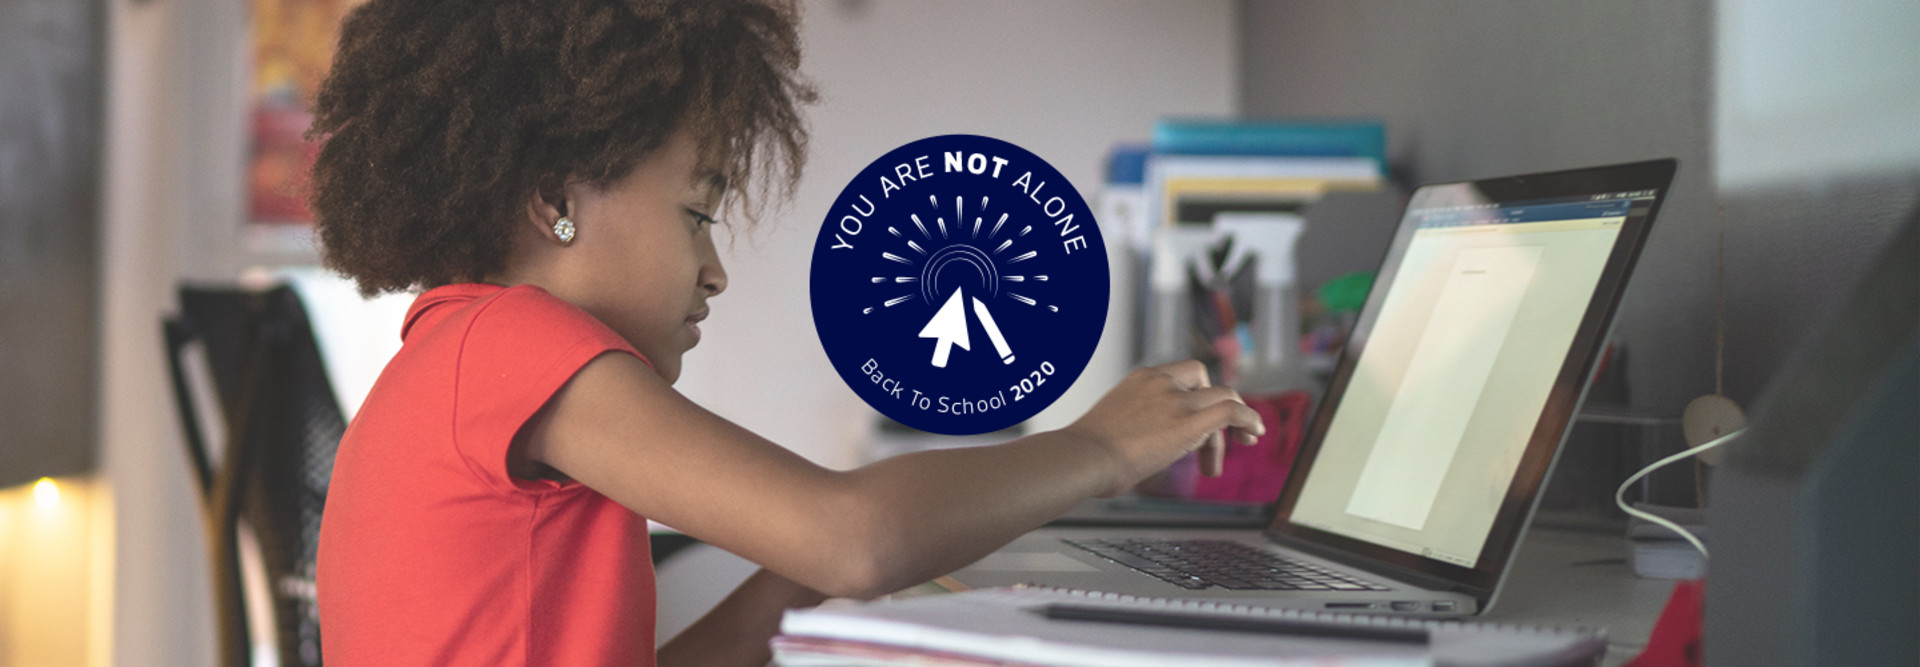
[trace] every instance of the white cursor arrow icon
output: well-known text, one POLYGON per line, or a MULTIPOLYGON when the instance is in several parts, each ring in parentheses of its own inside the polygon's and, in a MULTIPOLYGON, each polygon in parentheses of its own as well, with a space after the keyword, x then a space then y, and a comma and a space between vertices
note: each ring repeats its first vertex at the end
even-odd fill
POLYGON ((962 294, 962 290, 956 289, 952 296, 939 310, 917 336, 923 338, 933 338, 937 340, 932 359, 932 366, 945 368, 952 346, 956 344, 963 349, 970 350, 970 342, 962 294))

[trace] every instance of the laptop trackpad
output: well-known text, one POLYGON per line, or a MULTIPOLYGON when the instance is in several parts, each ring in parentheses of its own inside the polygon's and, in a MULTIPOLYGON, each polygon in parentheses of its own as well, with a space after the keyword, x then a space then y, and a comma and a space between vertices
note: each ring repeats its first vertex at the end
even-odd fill
POLYGON ((988 555, 972 565, 968 569, 983 571, 1036 571, 1059 572, 1099 572, 1099 568, 1082 562, 1062 553, 1054 552, 996 552, 988 555))

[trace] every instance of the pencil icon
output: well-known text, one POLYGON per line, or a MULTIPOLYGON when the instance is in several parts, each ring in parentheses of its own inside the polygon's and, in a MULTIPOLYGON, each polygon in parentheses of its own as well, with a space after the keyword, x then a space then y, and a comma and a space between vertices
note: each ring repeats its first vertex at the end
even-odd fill
POLYGON ((975 312, 1004 364, 1011 364, 1015 358, 1007 342, 983 302, 973 297, 972 302, 975 312))

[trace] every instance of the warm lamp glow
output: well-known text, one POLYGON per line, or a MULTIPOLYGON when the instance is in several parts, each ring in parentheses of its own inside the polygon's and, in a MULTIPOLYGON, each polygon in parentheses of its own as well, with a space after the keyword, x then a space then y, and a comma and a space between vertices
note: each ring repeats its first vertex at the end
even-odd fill
POLYGON ((49 508, 57 506, 60 498, 60 493, 57 485, 52 479, 43 477, 36 482, 33 487, 33 496, 36 502, 40 507, 49 508))

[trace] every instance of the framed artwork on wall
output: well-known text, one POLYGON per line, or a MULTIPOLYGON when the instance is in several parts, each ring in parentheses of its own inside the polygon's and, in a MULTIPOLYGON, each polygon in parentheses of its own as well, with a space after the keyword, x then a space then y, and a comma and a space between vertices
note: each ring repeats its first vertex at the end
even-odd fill
POLYGON ((311 106, 333 57, 340 25, 347 13, 364 0, 251 0, 251 49, 254 68, 248 98, 250 122, 250 144, 246 171, 247 222, 263 225, 311 225, 313 217, 306 203, 308 173, 318 154, 318 144, 304 138, 312 119, 311 106))

